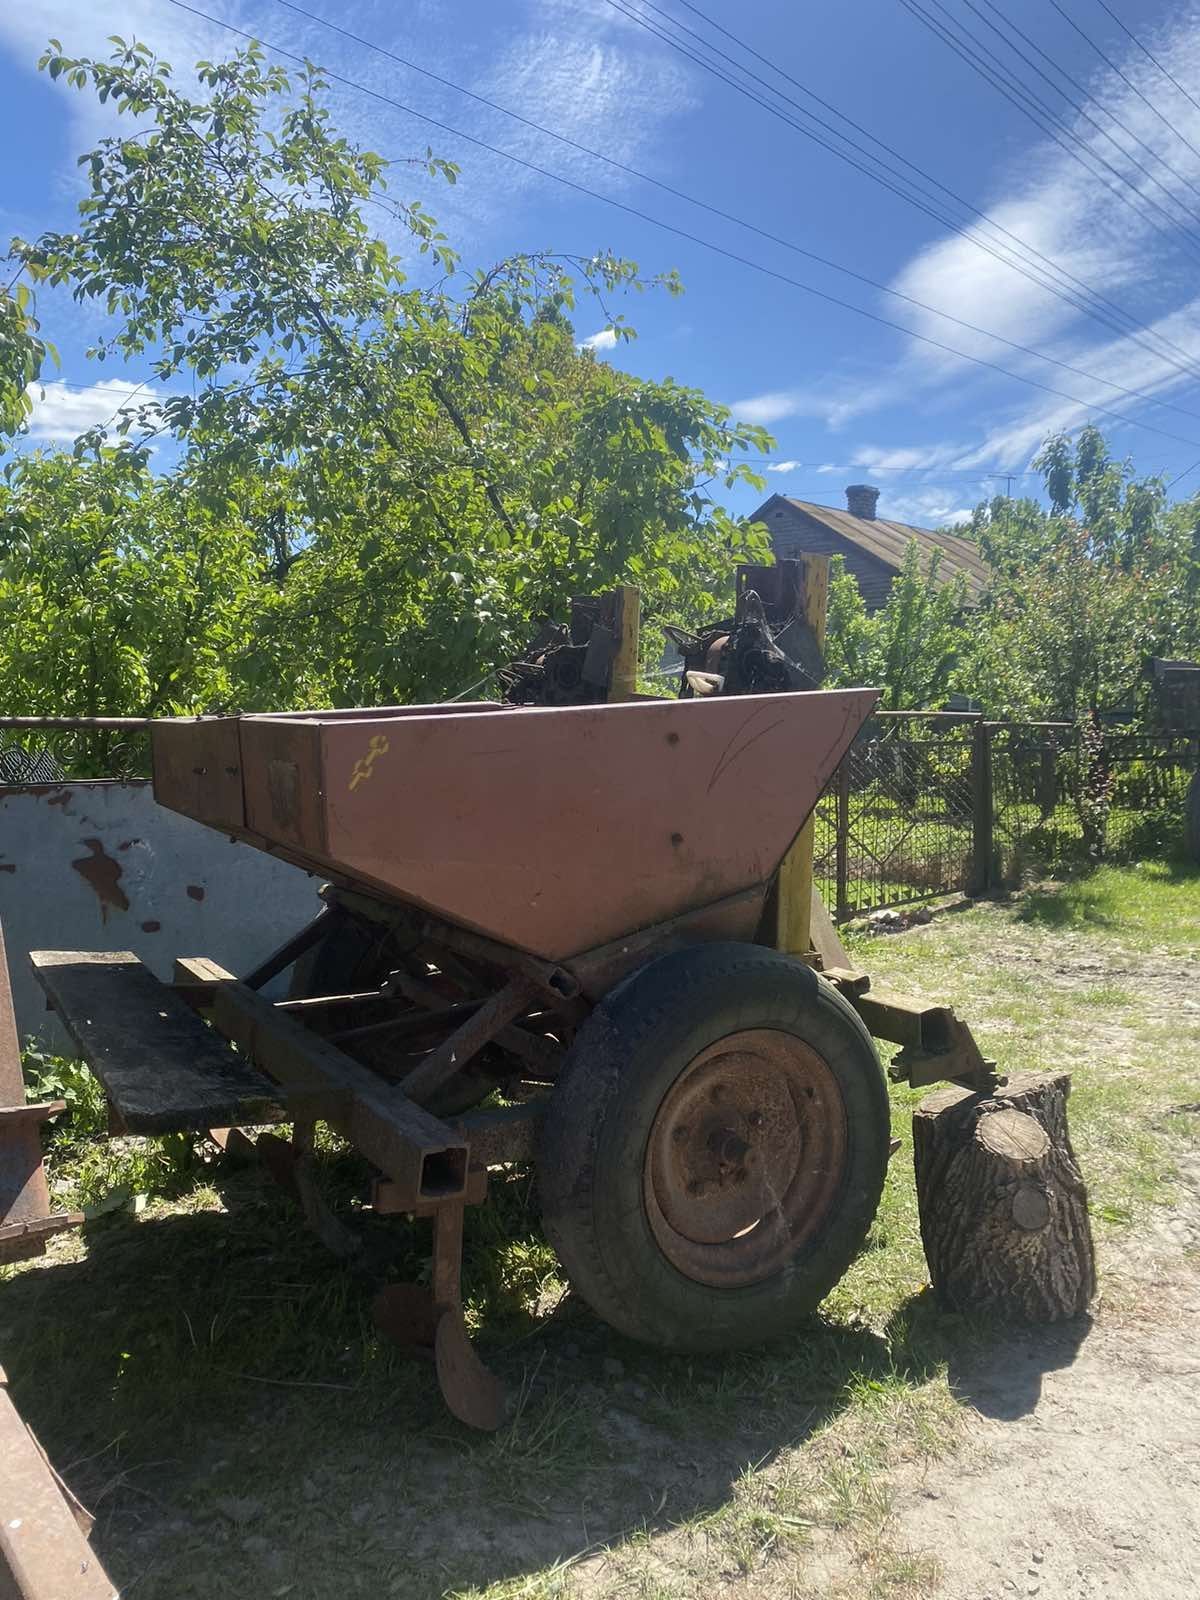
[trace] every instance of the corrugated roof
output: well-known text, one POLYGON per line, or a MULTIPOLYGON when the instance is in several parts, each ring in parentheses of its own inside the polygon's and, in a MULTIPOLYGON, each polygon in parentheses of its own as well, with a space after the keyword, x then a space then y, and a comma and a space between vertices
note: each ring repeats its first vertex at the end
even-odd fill
MULTIPOLYGON (((853 516, 849 512, 779 495, 789 505, 820 522, 838 534, 897 570, 901 567, 909 542, 915 540, 925 557, 939 550, 942 555, 938 573, 939 584, 952 580, 960 573, 965 577, 969 597, 975 602, 981 597, 990 580, 990 570, 974 542, 961 537, 877 518, 867 519, 853 516)), ((754 517, 760 517, 765 506, 754 517)))

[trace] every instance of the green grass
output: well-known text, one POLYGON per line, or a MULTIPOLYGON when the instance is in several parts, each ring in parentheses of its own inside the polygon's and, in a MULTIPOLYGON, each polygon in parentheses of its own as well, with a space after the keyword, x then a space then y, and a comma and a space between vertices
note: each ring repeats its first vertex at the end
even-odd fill
MULTIPOLYGON (((757 1600, 807 1593, 804 1564, 833 1540, 849 1575, 827 1593, 906 1600, 934 1592, 937 1565, 901 1542, 893 1514, 897 1491, 957 1443, 965 1416, 948 1374, 1004 1337, 1002 1330, 939 1313, 928 1292, 911 1176, 909 1122, 919 1092, 892 1088, 893 1130, 902 1140, 868 1244, 810 1325, 782 1345, 709 1358, 671 1357, 621 1341, 563 1290, 527 1174, 494 1184, 493 1202, 469 1213, 465 1259, 469 1319, 485 1356, 518 1397, 511 1422, 493 1437, 468 1434, 443 1412, 430 1373, 375 1337, 368 1309, 377 1282, 426 1271, 427 1225, 363 1218, 364 1172, 335 1140, 321 1150, 322 1181, 366 1231, 365 1261, 352 1267, 330 1260, 264 1176, 154 1141, 103 1142, 96 1091, 68 1062, 31 1062, 40 1090, 74 1095, 72 1117, 49 1143, 49 1171, 60 1200, 136 1188, 151 1195, 144 1212, 118 1211, 57 1242, 45 1262, 7 1270, 0 1294, 0 1351, 19 1404, 70 1481, 100 1513, 96 1539, 118 1578, 144 1600, 188 1600, 213 1593, 214 1574, 238 1570, 243 1591, 311 1600, 400 1594, 407 1600, 697 1600, 717 1592, 757 1600)), ((1175 1159, 1200 1137, 1200 1118, 1178 1108, 1200 1102, 1200 1015, 1183 1004, 1200 993, 1200 876, 1167 866, 1104 870, 1008 904, 986 904, 899 936, 854 939, 854 955, 878 983, 953 1003, 1004 1071, 1064 1067, 1072 1072, 1071 1131, 1091 1192, 1094 1223, 1111 1257, 1173 1190, 1175 1159)))

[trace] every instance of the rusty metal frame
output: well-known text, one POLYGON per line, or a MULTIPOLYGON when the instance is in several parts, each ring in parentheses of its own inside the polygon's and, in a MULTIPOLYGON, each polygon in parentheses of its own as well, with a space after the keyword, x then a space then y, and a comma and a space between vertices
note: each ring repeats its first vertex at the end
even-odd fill
POLYGON ((3 1475, 3 1504, 0 1519, 0 1600, 117 1600, 117 1590, 87 1541, 93 1521, 57 1475, 34 1435, 20 1416, 8 1392, 6 1376, 0 1368, 0 1471, 3 1475))
POLYGON ((52 1212, 43 1162, 39 1130, 41 1125, 67 1108, 64 1100, 27 1105, 3 933, 0 928, 0 1264, 44 1255, 47 1237, 83 1223, 82 1213, 52 1212))
POLYGON ((822 974, 852 1004, 873 1037, 901 1045, 889 1068, 889 1077, 915 1088, 943 1081, 962 1082, 983 1092, 996 1084, 995 1063, 984 1058, 968 1025, 956 1016, 952 1007, 886 991, 872 990, 868 974, 852 969, 830 968, 822 974))

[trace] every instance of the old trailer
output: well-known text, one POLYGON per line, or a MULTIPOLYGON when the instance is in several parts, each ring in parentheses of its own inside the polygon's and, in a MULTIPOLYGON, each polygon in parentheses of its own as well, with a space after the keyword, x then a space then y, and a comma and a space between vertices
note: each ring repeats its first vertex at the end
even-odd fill
POLYGON ((154 791, 160 803, 322 877, 324 909, 252 973, 234 974, 185 951, 164 985, 130 953, 35 952, 31 958, 50 1002, 106 1089, 114 1128, 132 1133, 211 1132, 221 1143, 248 1136, 332 1245, 349 1237, 317 1189, 311 1157, 315 1124, 329 1124, 369 1163, 375 1212, 417 1214, 433 1223, 430 1284, 384 1288, 374 1306, 380 1328, 432 1353, 450 1410, 477 1428, 500 1425, 505 1397, 466 1336, 459 1282, 464 1207, 484 1201, 491 1168, 533 1162, 547 1231, 572 1285, 596 1313, 627 1335, 678 1351, 724 1349, 786 1334, 814 1309, 859 1251, 876 1210, 889 1154, 888 1097, 872 1033, 903 1045, 896 1070, 915 1082, 987 1076, 970 1033, 948 1008, 875 995, 818 925, 817 950, 786 949, 783 863, 824 786, 877 700, 870 688, 542 708, 468 704, 171 719, 152 724, 154 791))

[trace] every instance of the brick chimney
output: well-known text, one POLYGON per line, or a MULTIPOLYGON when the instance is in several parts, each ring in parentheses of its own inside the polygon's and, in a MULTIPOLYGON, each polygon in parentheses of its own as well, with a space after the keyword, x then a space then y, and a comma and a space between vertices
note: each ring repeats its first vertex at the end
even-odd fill
POLYGON ((848 511, 851 515, 868 520, 874 520, 876 515, 876 507, 880 491, 877 487, 864 484, 848 485, 845 491, 848 511))

